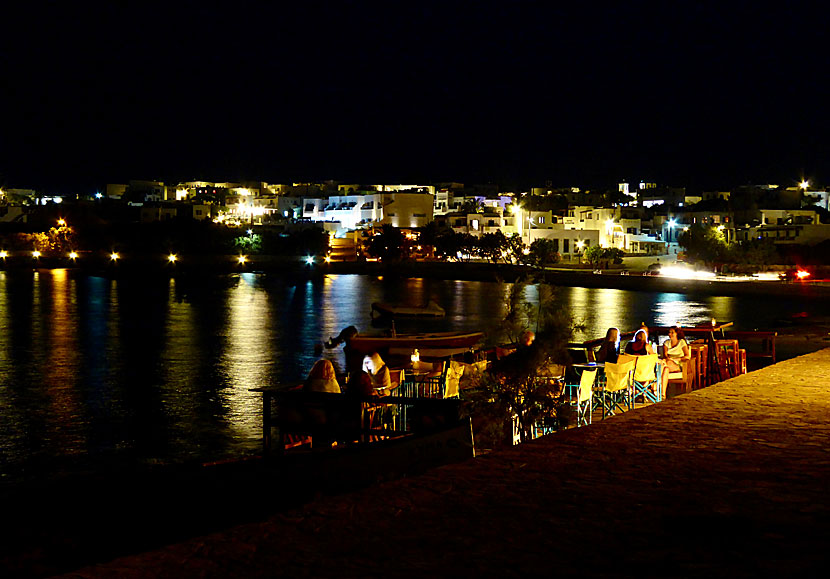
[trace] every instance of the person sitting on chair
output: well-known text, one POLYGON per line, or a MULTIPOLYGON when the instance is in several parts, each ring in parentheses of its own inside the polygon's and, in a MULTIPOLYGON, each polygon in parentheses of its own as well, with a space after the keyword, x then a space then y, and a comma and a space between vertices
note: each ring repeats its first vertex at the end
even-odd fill
POLYGON ((675 372, 682 372, 682 362, 691 358, 690 349, 685 339, 685 335, 682 330, 676 326, 672 326, 668 332, 669 339, 663 344, 665 355, 662 385, 664 399, 666 392, 670 373, 675 372))
POLYGON ((619 352, 619 345, 620 341, 619 336, 619 330, 613 327, 608 329, 606 334, 605 339, 596 354, 595 358, 597 362, 602 362, 617 363, 619 352))
POLYGON ((376 352, 364 357, 363 367, 364 371, 368 373, 371 379, 373 387, 378 394, 382 396, 389 394, 393 387, 388 366, 383 361, 378 353, 376 352))
POLYGON ((313 366, 305 382, 304 387, 305 391, 316 392, 341 393, 340 387, 336 379, 335 371, 332 362, 326 359, 319 359, 313 366))
POLYGON ((648 341, 648 337, 646 331, 640 328, 635 334, 633 339, 625 346, 625 354, 633 355, 637 356, 655 354, 654 350, 652 346, 648 341))

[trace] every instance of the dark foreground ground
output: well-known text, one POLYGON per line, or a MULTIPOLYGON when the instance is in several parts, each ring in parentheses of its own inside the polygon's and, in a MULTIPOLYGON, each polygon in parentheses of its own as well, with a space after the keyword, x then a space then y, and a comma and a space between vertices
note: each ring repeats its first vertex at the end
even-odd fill
MULTIPOLYGON (((110 577, 315 576, 336 577, 581 575, 586 576, 825 576, 830 536, 830 349, 826 349, 583 428, 558 433, 511 449, 340 496, 326 497, 271 517, 72 572, 72 577, 110 577)), ((117 512, 130 497, 88 505, 91 514, 107 509, 117 512)), ((275 499, 266 487, 248 490, 261 496, 264 504, 275 499)))

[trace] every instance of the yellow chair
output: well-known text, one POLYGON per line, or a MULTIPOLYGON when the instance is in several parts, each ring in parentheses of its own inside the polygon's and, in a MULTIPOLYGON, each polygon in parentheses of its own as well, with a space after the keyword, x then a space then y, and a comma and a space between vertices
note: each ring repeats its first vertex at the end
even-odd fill
POLYGON ((576 426, 579 427, 583 425, 591 424, 591 420, 593 399, 593 388, 596 380, 597 370, 585 370, 581 373, 579 388, 577 393, 576 402, 577 417, 576 426))
POLYGON ((459 395, 460 382, 465 372, 465 364, 454 361, 450 361, 447 371, 446 378, 446 385, 444 391, 444 398, 457 398, 459 395))
POLYGON ((605 386, 601 392, 602 412, 602 418, 614 415, 617 410, 622 411, 626 409, 631 409, 633 400, 632 385, 636 360, 614 363, 605 363, 605 386))
POLYGON ((657 354, 650 354, 636 357, 633 381, 634 397, 642 395, 644 402, 649 401, 654 403, 662 401, 661 372, 661 367, 657 354))

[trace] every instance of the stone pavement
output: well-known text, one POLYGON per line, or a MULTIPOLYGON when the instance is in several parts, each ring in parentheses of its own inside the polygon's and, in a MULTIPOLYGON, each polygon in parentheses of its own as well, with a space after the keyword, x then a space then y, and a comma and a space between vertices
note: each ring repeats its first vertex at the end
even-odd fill
POLYGON ((336 576, 341 577, 458 576, 523 576, 533 573, 597 576, 693 576, 824 575, 830 541, 830 348, 588 426, 551 435, 521 446, 338 497, 328 497, 260 523, 242 525, 146 553, 79 570, 72 577, 336 576))

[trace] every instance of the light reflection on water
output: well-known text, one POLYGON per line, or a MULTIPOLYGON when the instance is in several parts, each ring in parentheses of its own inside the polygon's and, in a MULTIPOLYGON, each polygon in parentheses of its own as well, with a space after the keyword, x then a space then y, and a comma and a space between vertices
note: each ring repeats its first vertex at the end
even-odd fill
POLYGON ((274 343, 274 318, 267 295, 259 286, 259 281, 253 273, 243 273, 240 277, 242 282, 230 291, 228 303, 229 324, 226 349, 220 365, 228 378, 224 399, 229 411, 226 419, 234 434, 247 439, 254 438, 261 427, 259 416, 261 409, 261 396, 249 391, 252 387, 269 384, 275 360, 271 350, 263 345, 274 343))
MULTIPOLYGON (((349 325, 371 333, 370 303, 380 301, 425 305, 431 298, 447 310, 446 318, 397 322, 397 331, 492 330, 504 314, 504 297, 496 283, 381 277, 337 274, 310 280, 288 281, 277 276, 246 273, 233 276, 202 277, 105 279, 67 270, 44 270, 32 272, 0 272, 0 478, 34 460, 47 464, 59 457, 128 455, 137 460, 205 460, 255 452, 259 446, 261 400, 250 388, 301 380, 318 356, 314 348, 349 325)), ((736 330, 774 326, 776 318, 805 310, 827 316, 827 305, 790 299, 749 297, 739 298, 560 287, 557 298, 583 328, 574 335, 575 341, 600 337, 612 326, 631 331, 643 322, 655 325, 694 324, 714 319, 735 321, 736 330)), ((321 353, 343 368, 342 349, 321 353)), ((538 288, 529 286, 526 295, 531 302, 538 303, 538 288)))

